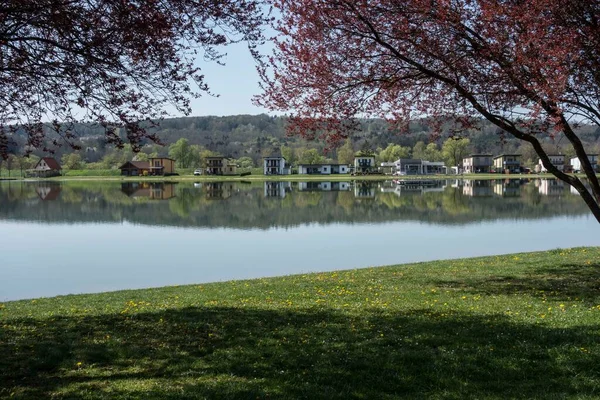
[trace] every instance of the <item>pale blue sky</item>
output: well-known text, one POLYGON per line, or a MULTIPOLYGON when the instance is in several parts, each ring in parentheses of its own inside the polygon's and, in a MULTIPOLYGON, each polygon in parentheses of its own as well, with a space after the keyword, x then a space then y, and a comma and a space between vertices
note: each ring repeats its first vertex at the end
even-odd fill
MULTIPOLYGON (((252 105, 252 96, 260 93, 258 74, 255 67, 255 63, 244 42, 226 47, 224 51, 228 55, 222 60, 227 64, 224 66, 216 64, 218 63, 199 60, 198 64, 201 68, 207 82, 213 92, 221 97, 213 97, 205 95, 198 99, 192 99, 192 112, 190 116, 203 116, 214 115, 219 116, 243 114, 253 114, 270 113, 265 109, 252 105)), ((180 113, 173 116, 180 116, 180 113)))

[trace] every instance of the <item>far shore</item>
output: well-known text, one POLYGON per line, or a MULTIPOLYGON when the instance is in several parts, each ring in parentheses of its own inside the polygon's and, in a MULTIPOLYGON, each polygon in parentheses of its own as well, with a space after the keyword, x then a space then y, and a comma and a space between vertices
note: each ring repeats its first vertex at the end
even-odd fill
MULTIPOLYGON (((158 181, 163 182, 168 181, 173 182, 182 181, 199 182, 234 181, 355 181, 413 180, 451 180, 455 179, 476 180, 521 179, 557 179, 551 174, 473 174, 451 175, 412 175, 404 176, 382 175, 357 175, 353 176, 348 174, 316 175, 267 175, 255 174, 243 176, 237 175, 228 176, 224 175, 200 175, 196 176, 190 174, 166 176, 129 176, 113 175, 109 176, 95 175, 75 175, 71 176, 65 175, 49 178, 2 177, 0 181, 78 181, 82 180, 89 181, 158 181)), ((577 175, 586 177, 581 173, 577 175)))

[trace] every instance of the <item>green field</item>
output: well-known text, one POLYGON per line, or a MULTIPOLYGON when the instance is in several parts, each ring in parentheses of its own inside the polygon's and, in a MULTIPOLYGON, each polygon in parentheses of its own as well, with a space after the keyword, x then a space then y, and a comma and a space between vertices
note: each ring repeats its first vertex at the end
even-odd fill
POLYGON ((262 279, 0 303, 0 398, 147 399, 205 398, 210 399, 344 399, 353 398, 376 399, 411 398, 420 399, 599 398, 600 385, 600 248, 572 249, 424 263, 262 279))

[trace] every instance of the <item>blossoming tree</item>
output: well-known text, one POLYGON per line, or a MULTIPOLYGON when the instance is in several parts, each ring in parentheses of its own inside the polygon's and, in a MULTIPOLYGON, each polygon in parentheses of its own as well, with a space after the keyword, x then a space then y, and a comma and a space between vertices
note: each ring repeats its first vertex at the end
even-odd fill
POLYGON ((600 125, 600 1, 581 0, 273 0, 281 16, 275 27, 278 32, 275 51, 261 69, 264 92, 256 101, 261 105, 291 114, 289 131, 335 143, 344 138, 357 117, 380 116, 402 126, 414 117, 429 117, 430 121, 446 121, 451 117, 459 127, 469 127, 475 119, 485 118, 505 132, 531 144, 547 170, 576 189, 600 222, 600 185, 584 148, 574 129, 580 122, 600 125), (542 137, 563 134, 581 161, 590 189, 577 177, 566 173, 552 164, 542 145, 542 137))
POLYGON ((217 62, 222 58, 221 48, 231 43, 245 41, 253 51, 262 41, 261 28, 264 22, 261 0, 151 0, 145 1, 123 0, 5 0, 0 5, 0 156, 7 158, 10 136, 18 131, 27 133, 29 147, 41 147, 50 126, 55 131, 54 144, 73 143, 73 126, 76 121, 96 122, 104 126, 108 141, 121 147, 126 140, 137 150, 144 139, 157 140, 146 128, 165 114, 165 107, 169 105, 187 115, 190 111, 190 98, 210 91, 196 61, 200 58, 217 62))

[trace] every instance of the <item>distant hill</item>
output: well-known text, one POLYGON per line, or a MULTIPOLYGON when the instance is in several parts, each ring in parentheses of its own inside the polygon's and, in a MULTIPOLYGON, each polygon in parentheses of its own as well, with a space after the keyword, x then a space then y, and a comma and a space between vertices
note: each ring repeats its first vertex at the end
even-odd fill
MULTIPOLYGON (((298 137, 287 137, 285 130, 286 118, 262 115, 238 115, 219 117, 214 116, 174 118, 163 120, 155 131, 166 145, 172 144, 181 138, 187 138, 191 144, 198 144, 210 150, 236 158, 248 156, 256 160, 272 151, 277 151, 283 145, 295 148, 316 148, 322 152, 326 144, 318 142, 308 142, 298 137)), ((432 142, 432 136, 426 122, 417 120, 410 124, 409 133, 401 134, 391 130, 385 121, 378 119, 370 119, 362 121, 360 130, 352 135, 355 149, 366 147, 373 149, 384 148, 390 143, 413 147, 417 141, 432 142)), ((461 132, 460 135, 470 139, 473 152, 498 154, 518 152, 522 143, 511 137, 502 137, 498 128, 483 120, 480 128, 461 132)), ((90 124, 80 124, 75 127, 81 145, 83 158, 87 161, 98 161, 109 149, 105 142, 102 127, 90 124)), ((579 135, 590 151, 600 152, 600 129, 595 126, 582 126, 577 129, 579 135)), ((546 139, 546 144, 551 151, 559 151, 568 144, 566 139, 558 137, 553 141, 546 139)), ((17 134, 14 138, 18 146, 23 146, 25 141, 24 134, 17 134)), ((69 148, 62 147, 57 149, 57 157, 73 151, 69 148)), ((443 133, 436 141, 441 145, 445 137, 443 133)), ((168 151, 164 148, 158 151, 164 154, 168 151)), ((335 158, 334 152, 329 157, 335 158)))

